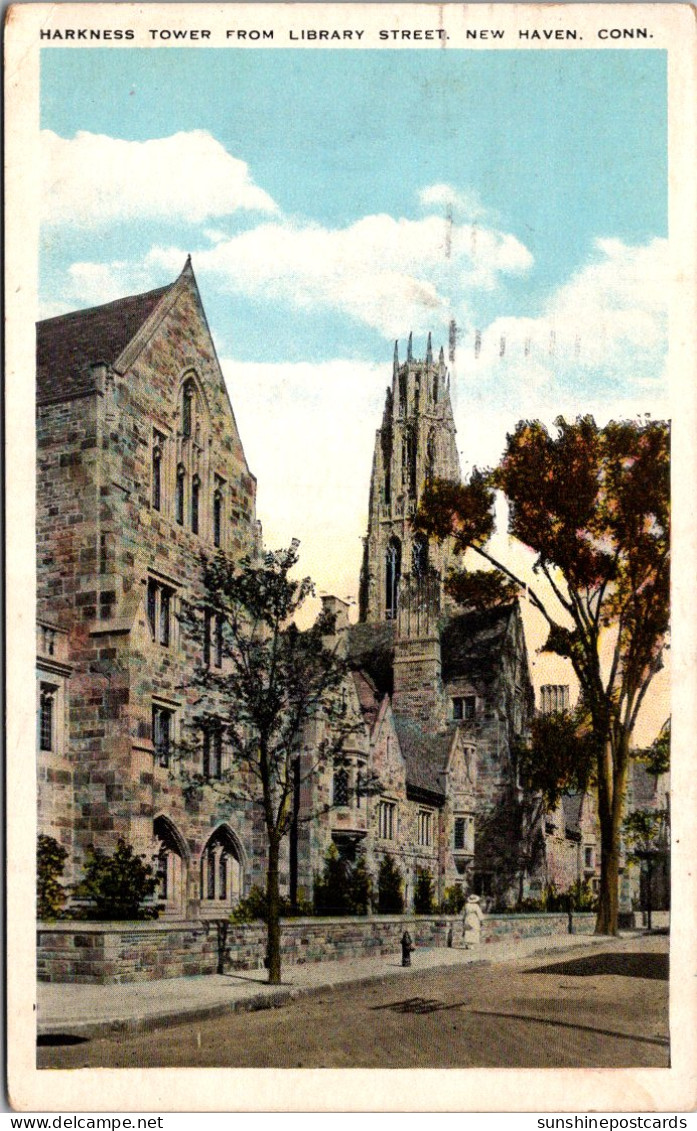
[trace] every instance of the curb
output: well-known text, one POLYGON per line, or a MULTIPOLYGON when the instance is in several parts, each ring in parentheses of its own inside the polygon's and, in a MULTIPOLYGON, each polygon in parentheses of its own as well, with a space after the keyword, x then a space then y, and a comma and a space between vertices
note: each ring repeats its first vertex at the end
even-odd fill
MULTIPOLYGON (((347 987, 364 987, 401 979, 403 972, 395 970, 386 970, 381 973, 366 975, 353 979, 323 982, 308 986, 272 988, 226 1002, 212 1002, 208 1005, 177 1011, 171 1009, 142 1016, 122 1019, 81 1021, 50 1021, 37 1023, 37 1037, 62 1036, 76 1036, 90 1039, 119 1034, 132 1034, 189 1022, 202 1021, 235 1013, 255 1012, 280 1008, 300 998, 307 998, 347 987)), ((475 955, 458 963, 441 963, 422 968, 421 973, 488 967, 513 961, 566 954, 579 949, 586 949, 589 944, 614 941, 613 936, 578 936, 578 942, 562 946, 540 947, 523 955, 509 954, 498 959, 475 955)), ((411 967, 411 972, 419 973, 418 967, 411 967)))

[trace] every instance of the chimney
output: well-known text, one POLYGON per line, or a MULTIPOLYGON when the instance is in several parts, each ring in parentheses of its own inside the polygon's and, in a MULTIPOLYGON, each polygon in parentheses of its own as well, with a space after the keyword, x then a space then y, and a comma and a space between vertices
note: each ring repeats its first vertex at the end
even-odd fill
POLYGON ((321 596, 323 614, 329 614, 335 616, 335 634, 349 627, 349 604, 334 595, 321 596))

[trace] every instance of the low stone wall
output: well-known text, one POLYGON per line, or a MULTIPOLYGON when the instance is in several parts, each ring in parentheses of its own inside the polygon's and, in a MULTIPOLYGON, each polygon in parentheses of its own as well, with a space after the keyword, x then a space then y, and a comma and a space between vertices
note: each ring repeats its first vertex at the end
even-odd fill
MULTIPOLYGON (((568 921, 567 912, 562 913, 485 915, 482 925, 481 941, 487 943, 509 939, 513 940, 531 937, 539 937, 568 933, 568 921)), ((573 933, 578 934, 593 934, 596 918, 595 913, 575 912, 573 916, 573 933)))
MULTIPOLYGON (((228 927, 223 944, 215 923, 159 921, 140 923, 89 923, 74 921, 40 924, 37 931, 37 972, 39 981, 103 984, 211 974, 218 970, 219 950, 224 947, 224 970, 250 970, 263 968, 266 944, 265 926, 259 923, 228 927)), ((446 947, 451 926, 455 945, 462 943, 462 916, 405 916, 288 919, 282 923, 282 963, 288 965, 399 953, 399 939, 407 927, 418 947, 446 947)), ((482 926, 482 942, 567 933, 566 914, 485 916, 482 926)), ((594 915, 574 915, 574 929, 579 933, 591 933, 594 925, 594 915)))

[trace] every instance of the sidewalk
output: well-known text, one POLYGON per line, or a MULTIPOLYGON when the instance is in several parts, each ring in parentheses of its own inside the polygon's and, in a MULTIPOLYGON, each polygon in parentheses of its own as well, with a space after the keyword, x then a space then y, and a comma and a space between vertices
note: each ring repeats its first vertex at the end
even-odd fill
MULTIPOLYGON (((42 983, 37 985, 38 1034, 95 1037, 120 1032, 129 1032, 189 1020, 198 1020, 237 1011, 250 1011, 277 1007, 302 995, 317 993, 348 984, 365 984, 398 978, 424 970, 471 965, 488 965, 535 957, 544 957, 577 949, 597 946, 612 947, 617 940, 604 936, 580 935, 554 935, 484 944, 474 949, 416 948, 411 968, 402 969, 399 954, 284 967, 282 986, 268 986, 264 970, 113 985, 94 985, 42 983)), ((622 938, 631 937, 635 932, 627 932, 622 938)))

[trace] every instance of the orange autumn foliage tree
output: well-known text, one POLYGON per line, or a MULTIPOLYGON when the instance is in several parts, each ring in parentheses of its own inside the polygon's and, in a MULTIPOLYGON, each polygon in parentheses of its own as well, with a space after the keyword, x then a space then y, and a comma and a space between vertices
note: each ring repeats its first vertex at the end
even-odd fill
POLYGON ((495 471, 475 471, 467 485, 437 479, 426 487, 414 526, 437 540, 452 538, 457 551, 473 550, 493 567, 485 571, 455 571, 447 585, 454 600, 471 605, 507 600, 526 585, 512 567, 492 554, 489 543, 494 530, 494 492, 502 490, 509 504, 509 534, 533 551, 537 583, 528 589, 530 600, 548 623, 545 650, 569 659, 578 679, 591 730, 601 836, 601 871, 596 933, 617 933, 619 849, 632 735, 640 709, 653 678, 662 667, 669 628, 670 518, 669 427, 666 422, 611 422, 601 429, 588 415, 570 422, 558 417, 552 435, 540 421, 522 421, 508 438, 503 456, 495 471))

